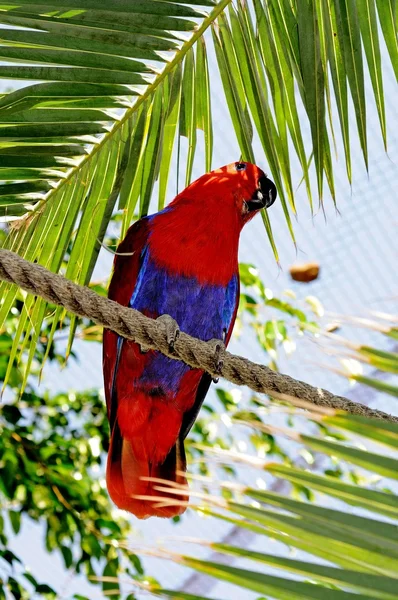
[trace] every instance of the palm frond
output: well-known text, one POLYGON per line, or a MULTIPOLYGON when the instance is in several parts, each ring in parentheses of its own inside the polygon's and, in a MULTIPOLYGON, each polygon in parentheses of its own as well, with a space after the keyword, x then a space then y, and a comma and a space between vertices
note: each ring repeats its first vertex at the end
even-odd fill
MULTIPOLYGON (((371 420, 361 417, 337 413, 316 418, 332 435, 339 434, 340 440, 325 437, 325 428, 318 436, 294 435, 294 439, 309 450, 313 450, 326 461, 333 459, 344 459, 346 465, 361 466, 361 481, 355 483, 290 465, 247 460, 247 467, 259 469, 271 490, 214 483, 216 488, 238 490, 233 499, 226 499, 216 495, 199 494, 194 508, 210 518, 221 520, 256 534, 258 542, 267 550, 271 539, 287 545, 284 554, 258 551, 225 543, 203 543, 217 555, 253 562, 253 568, 241 568, 224 560, 209 559, 203 560, 187 555, 174 554, 165 550, 162 555, 189 568, 252 591, 281 599, 332 599, 377 598, 391 600, 396 597, 398 565, 398 499, 393 490, 393 482, 397 477, 398 428, 395 424, 371 420), (308 502, 273 491, 269 474, 313 495, 314 502, 308 502), (292 548, 307 553, 299 560, 288 555, 292 548), (373 477, 377 472, 384 477, 378 484, 373 477), (280 577, 274 574, 275 568, 281 571, 280 577), (333 507, 324 506, 326 498, 333 507)), ((232 463, 237 459, 236 454, 224 450, 220 456, 221 461, 232 463)), ((153 588, 153 592, 173 598, 173 591, 153 588)), ((179 597, 189 599, 189 595, 179 591, 179 597)), ((249 421, 250 428, 256 428, 256 421, 249 421)))

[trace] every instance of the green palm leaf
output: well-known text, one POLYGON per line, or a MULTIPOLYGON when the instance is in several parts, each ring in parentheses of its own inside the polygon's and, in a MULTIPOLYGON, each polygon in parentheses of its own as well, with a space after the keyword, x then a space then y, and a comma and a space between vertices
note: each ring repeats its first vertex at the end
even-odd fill
MULTIPOLYGON (((223 555, 252 562, 253 570, 249 567, 244 569, 226 560, 200 559, 187 555, 172 554, 165 550, 162 555, 187 567, 226 582, 279 599, 329 598, 333 600, 366 598, 391 600, 396 597, 398 565, 398 506, 396 494, 385 489, 392 483, 388 478, 396 478, 396 460, 384 451, 396 452, 398 431, 397 425, 344 414, 321 417, 322 423, 338 427, 346 435, 346 442, 324 440, 324 430, 317 436, 301 436, 300 441, 308 448, 314 448, 322 454, 344 458, 346 464, 359 464, 370 473, 382 471, 385 477, 382 490, 377 483, 355 484, 286 464, 255 464, 278 478, 316 493, 312 503, 271 491, 254 488, 240 488, 236 499, 228 500, 199 494, 200 501, 193 507, 212 518, 219 519, 256 534, 265 551, 257 551, 227 543, 202 543, 218 556, 223 555), (300 560, 287 556, 267 552, 270 546, 266 538, 276 540, 307 553, 308 558, 300 560), (382 443, 384 447, 383 455, 355 446, 358 433, 367 444, 382 443), (338 509, 325 506, 325 500, 329 497, 339 500, 338 509), (359 514, 345 508, 344 503, 367 511, 359 514), (267 572, 267 566, 281 570, 281 577, 267 572), (294 580, 282 576, 286 573, 294 574, 294 580), (380 515, 386 515, 388 519, 382 520, 380 515)), ((153 592, 173 598, 173 592, 154 587, 153 592)), ((232 462, 237 459, 235 454, 223 451, 223 460, 232 462)), ((177 597, 190 599, 190 595, 180 591, 177 597)), ((228 490, 228 484, 220 483, 221 489, 228 490)), ((250 426, 256 428, 256 421, 250 421, 250 426)))

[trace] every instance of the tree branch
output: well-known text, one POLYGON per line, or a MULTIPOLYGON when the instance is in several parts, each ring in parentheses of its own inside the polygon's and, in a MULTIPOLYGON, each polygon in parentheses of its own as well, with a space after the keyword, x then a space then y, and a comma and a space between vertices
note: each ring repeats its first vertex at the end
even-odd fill
POLYGON ((57 274, 51 272, 39 265, 27 261, 11 251, 0 249, 0 279, 17 285, 31 294, 40 296, 51 303, 61 306, 73 313, 82 317, 86 317, 98 324, 109 329, 150 349, 158 350, 170 358, 183 361, 192 367, 201 369, 216 377, 220 375, 234 384, 247 386, 257 392, 271 395, 275 393, 288 395, 319 406, 341 410, 354 414, 387 420, 398 424, 398 417, 368 407, 340 396, 336 396, 328 391, 273 371, 269 368, 223 350, 219 356, 222 366, 218 373, 213 344, 209 344, 181 332, 171 352, 164 326, 155 320, 148 318, 132 308, 124 307, 113 301, 98 295, 88 288, 76 284, 57 274))

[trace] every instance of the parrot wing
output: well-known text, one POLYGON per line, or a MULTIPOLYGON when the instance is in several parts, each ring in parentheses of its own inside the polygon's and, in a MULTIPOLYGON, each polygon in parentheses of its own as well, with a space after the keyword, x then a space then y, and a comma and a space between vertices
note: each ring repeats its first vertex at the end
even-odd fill
MULTIPOLYGON (((226 290, 226 294, 223 311, 223 329, 225 337, 225 346, 227 347, 231 337, 237 313, 239 303, 240 291, 239 278, 237 273, 231 280, 226 290)), ((193 425, 199 413, 212 381, 212 377, 208 373, 204 373, 200 381, 193 407, 185 413, 182 425, 180 439, 184 440, 187 436, 193 425)))
MULTIPOLYGON (((138 278, 149 234, 149 220, 144 218, 133 224, 129 229, 125 238, 118 247, 114 262, 114 269, 109 289, 109 298, 124 306, 128 306, 138 278)), ((117 334, 109 330, 104 330, 103 345, 103 364, 105 395, 111 432, 114 424, 117 407, 117 400, 115 392, 115 384, 122 345, 122 338, 117 334)))

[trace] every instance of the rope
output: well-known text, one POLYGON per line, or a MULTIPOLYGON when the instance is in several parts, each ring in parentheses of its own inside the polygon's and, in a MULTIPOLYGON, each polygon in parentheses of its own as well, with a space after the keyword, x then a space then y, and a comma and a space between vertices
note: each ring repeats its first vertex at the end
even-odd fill
POLYGON ((264 366, 221 349, 216 362, 214 345, 194 338, 181 332, 174 345, 173 351, 169 347, 166 330, 163 324, 147 317, 132 308, 124 307, 113 301, 97 294, 88 288, 76 284, 58 274, 53 273, 41 266, 27 261, 11 251, 0 249, 0 279, 17 285, 27 292, 60 306, 77 315, 88 318, 96 323, 138 343, 148 349, 158 350, 168 357, 183 361, 192 367, 204 370, 215 378, 220 376, 237 385, 245 385, 254 391, 270 395, 274 394, 287 395, 323 407, 346 411, 352 414, 376 418, 398 423, 398 417, 371 408, 343 397, 334 395, 330 392, 321 388, 317 388, 287 375, 278 373, 264 366))

